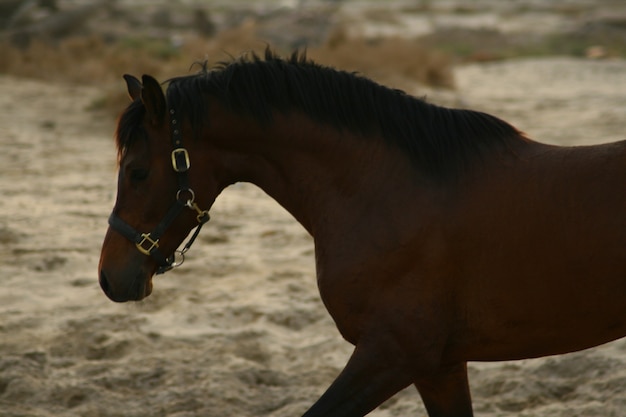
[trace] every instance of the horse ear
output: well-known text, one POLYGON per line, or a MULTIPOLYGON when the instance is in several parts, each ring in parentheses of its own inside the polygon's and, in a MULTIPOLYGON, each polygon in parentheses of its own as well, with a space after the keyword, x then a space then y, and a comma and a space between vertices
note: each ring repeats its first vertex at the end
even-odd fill
POLYGON ((128 74, 124 74, 123 77, 126 82, 127 86, 128 94, 132 101, 134 101, 140 97, 141 91, 143 87, 141 83, 137 78, 133 76, 128 74))
POLYGON ((143 75, 142 78, 143 87, 141 90, 141 99, 146 109, 148 115, 154 124, 158 124, 162 122, 166 113, 166 100, 160 84, 152 77, 148 75, 143 75))

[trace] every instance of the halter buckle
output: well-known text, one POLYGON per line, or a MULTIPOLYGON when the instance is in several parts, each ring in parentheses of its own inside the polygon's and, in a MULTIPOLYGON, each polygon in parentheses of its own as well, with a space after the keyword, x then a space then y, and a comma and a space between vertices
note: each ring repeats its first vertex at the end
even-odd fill
POLYGON ((137 249, 142 253, 148 256, 150 256, 153 250, 157 249, 159 246, 159 239, 154 240, 149 233, 141 233, 142 240, 136 244, 137 249), (147 243, 150 246, 143 246, 147 243))
POLYGON ((210 219, 209 210, 203 210, 199 207, 197 203, 193 202, 192 204, 188 204, 188 207, 196 211, 197 215, 196 218, 198 223, 201 224, 207 223, 210 219))
POLYGON ((190 161, 188 151, 184 148, 177 148, 172 151, 171 156, 172 164, 174 171, 179 172, 177 173, 186 172, 190 167, 190 161))

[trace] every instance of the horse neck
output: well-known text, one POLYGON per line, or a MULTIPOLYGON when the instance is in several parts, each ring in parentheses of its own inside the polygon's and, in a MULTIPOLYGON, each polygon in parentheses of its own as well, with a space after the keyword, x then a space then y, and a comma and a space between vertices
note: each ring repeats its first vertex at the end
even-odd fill
POLYGON ((389 193, 390 187, 400 187, 402 182, 411 177, 407 172, 412 170, 408 159, 378 138, 362 138, 345 131, 340 131, 331 126, 320 124, 303 115, 276 113, 270 125, 264 126, 249 120, 238 120, 232 115, 221 114, 217 119, 229 124, 222 142, 227 149, 223 150, 224 165, 229 171, 227 183, 243 181, 257 185, 286 209, 315 237, 328 224, 342 224, 370 206, 381 195, 394 195, 389 193))

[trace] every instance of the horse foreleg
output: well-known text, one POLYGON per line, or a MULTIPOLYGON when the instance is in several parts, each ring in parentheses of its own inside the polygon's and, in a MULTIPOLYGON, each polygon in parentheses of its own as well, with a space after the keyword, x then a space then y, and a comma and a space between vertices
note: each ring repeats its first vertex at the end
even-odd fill
POLYGON ((411 384, 413 379, 407 368, 397 355, 382 347, 385 342, 381 341, 373 346, 357 346, 346 366, 334 382, 316 403, 302 417, 361 417, 368 413, 400 390, 411 384))
POLYGON ((472 417, 473 415, 467 372, 467 366, 465 362, 446 369, 427 377, 421 378, 414 382, 421 396, 430 417, 472 417))

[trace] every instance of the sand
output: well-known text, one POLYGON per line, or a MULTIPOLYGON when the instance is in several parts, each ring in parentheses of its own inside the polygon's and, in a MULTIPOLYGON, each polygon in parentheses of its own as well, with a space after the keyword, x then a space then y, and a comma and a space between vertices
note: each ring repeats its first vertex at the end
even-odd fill
MULTIPOLYGON (((108 214, 114 202, 116 174, 112 119, 85 110, 100 94, 97 88, 63 86, 0 76, 0 189, 3 197, 0 201, 0 417, 89 416, 208 416, 296 416, 302 414, 330 384, 351 353, 351 346, 342 340, 320 301, 315 282, 312 241, 302 227, 260 190, 246 183, 233 186, 220 196, 211 212, 212 218, 181 268, 155 279, 154 294, 141 303, 114 304, 105 297, 97 284, 97 265, 108 214)), ((567 58, 517 60, 457 67, 458 90, 452 93, 417 89, 416 94, 428 93, 432 101, 451 103, 490 112, 508 120, 537 140, 560 144, 582 144, 626 139, 626 60, 595 61, 567 58)), ((570 355, 523 361, 470 365, 470 378, 477 417, 609 417, 626 416, 626 339, 570 355)), ((415 389, 407 388, 370 415, 375 416, 426 416, 415 389)))

